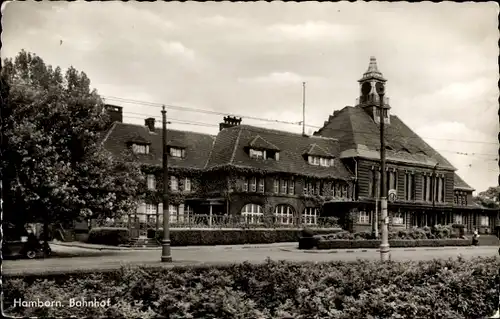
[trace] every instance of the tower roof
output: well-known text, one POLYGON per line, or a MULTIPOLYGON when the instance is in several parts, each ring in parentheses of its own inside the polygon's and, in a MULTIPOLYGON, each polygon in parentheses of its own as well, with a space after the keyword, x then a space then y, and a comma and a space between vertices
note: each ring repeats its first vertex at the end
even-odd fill
POLYGON ((383 76, 381 72, 378 70, 376 58, 373 56, 371 56, 369 65, 368 69, 363 75, 362 79, 358 81, 362 81, 370 79, 377 79, 385 82, 386 80, 383 76))

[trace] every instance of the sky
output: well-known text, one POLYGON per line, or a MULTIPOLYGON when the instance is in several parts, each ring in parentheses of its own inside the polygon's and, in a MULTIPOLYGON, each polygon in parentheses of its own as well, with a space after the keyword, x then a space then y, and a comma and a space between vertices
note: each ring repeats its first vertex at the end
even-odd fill
POLYGON ((303 89, 302 82, 306 82, 305 96, 307 133, 313 133, 335 110, 354 105, 359 93, 358 81, 367 69, 370 56, 376 56, 379 69, 388 81, 386 94, 390 99, 391 111, 452 163, 464 180, 479 192, 498 184, 498 54, 498 5, 494 3, 443 3, 373 2, 304 3, 262 2, 243 3, 187 2, 12 2, 2 8, 2 58, 13 57, 22 49, 37 54, 48 64, 65 68, 72 66, 88 75, 93 85, 107 102, 124 107, 124 121, 143 125, 146 117, 161 118, 159 104, 178 106, 182 108, 167 108, 171 128, 216 134, 223 114, 243 115, 243 123, 300 133, 302 129, 297 123, 302 120, 303 89), (187 111, 186 108, 209 110, 218 114, 187 111), (245 117, 255 117, 278 121, 253 120, 245 117))

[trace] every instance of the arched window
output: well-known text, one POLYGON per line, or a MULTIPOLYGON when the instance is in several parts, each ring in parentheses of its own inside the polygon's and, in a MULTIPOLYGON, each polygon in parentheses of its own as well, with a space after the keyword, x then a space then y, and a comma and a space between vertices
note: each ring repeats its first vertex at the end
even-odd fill
POLYGON ((255 224, 262 223, 263 215, 263 210, 261 206, 256 204, 247 204, 242 208, 241 213, 241 214, 244 218, 246 223, 253 224, 255 224))
POLYGON ((302 216, 302 223, 308 225, 313 225, 317 224, 317 220, 319 215, 319 209, 315 207, 306 207, 302 216))
POLYGON ((276 206, 274 214, 275 216, 275 222, 279 224, 294 224, 294 214, 295 212, 292 206, 283 204, 276 206))

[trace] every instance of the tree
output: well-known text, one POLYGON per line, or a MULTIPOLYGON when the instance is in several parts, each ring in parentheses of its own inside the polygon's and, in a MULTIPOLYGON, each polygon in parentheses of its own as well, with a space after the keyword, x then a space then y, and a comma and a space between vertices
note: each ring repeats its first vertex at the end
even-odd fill
POLYGON ((103 103, 96 90, 91 89, 89 80, 86 74, 71 67, 63 74, 59 67, 54 69, 46 65, 40 57, 22 50, 14 59, 5 59, 1 73, 2 129, 1 151, 2 159, 0 168, 3 182, 4 220, 20 225, 29 222, 55 223, 75 220, 80 218, 115 217, 132 210, 140 199, 143 180, 139 165, 131 161, 124 162, 116 160, 101 146, 100 139, 109 122, 103 103))
POLYGON ((485 207, 490 208, 496 208, 496 209, 500 208, 500 186, 496 186, 498 187, 490 187, 485 191, 479 193, 474 199, 476 202, 485 207))

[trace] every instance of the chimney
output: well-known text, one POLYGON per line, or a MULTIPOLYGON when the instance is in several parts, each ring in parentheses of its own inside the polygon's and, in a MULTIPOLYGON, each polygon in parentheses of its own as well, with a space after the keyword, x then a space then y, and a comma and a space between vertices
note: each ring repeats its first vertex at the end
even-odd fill
POLYGON ((105 105, 105 108, 108 115, 110 124, 114 123, 115 122, 123 122, 123 107, 111 105, 105 105))
POLYGON ((241 124, 242 118, 238 118, 229 116, 225 116, 227 117, 224 117, 224 122, 220 123, 220 131, 224 130, 223 129, 232 127, 237 126, 241 124))
POLYGON ((155 132, 155 119, 153 118, 149 118, 145 119, 145 126, 147 126, 150 132, 155 132))

